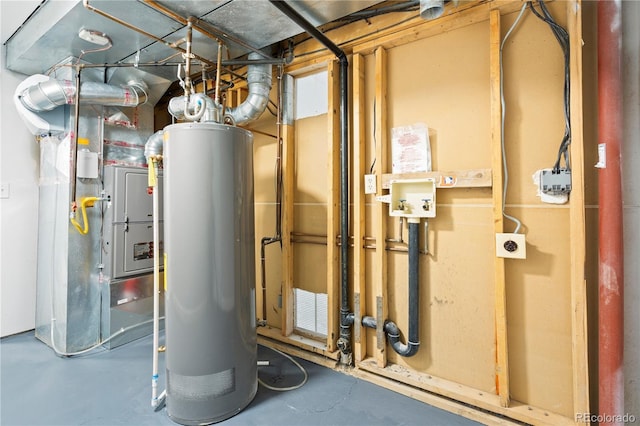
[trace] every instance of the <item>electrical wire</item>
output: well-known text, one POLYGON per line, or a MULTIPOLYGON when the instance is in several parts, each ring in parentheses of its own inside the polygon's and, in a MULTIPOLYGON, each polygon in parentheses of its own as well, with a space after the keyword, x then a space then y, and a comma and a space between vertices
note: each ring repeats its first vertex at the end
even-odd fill
POLYGON ((267 347, 277 353, 283 356, 292 362, 296 366, 300 369, 304 376, 302 382, 296 385, 285 387, 274 387, 267 384, 259 378, 258 379, 259 384, 267 389, 275 391, 289 391, 297 389, 303 386, 307 382, 308 378, 308 374, 304 367, 289 355, 274 348, 267 347))
MULTIPOLYGON (((63 352, 57 349, 53 337, 53 325, 55 321, 55 318, 52 318, 51 331, 51 338, 52 348, 56 354, 66 357, 76 356, 80 355, 85 354, 103 346, 106 343, 130 330, 152 322, 153 322, 153 318, 121 329, 116 332, 109 337, 94 345, 86 349, 74 352, 63 352)), ((158 319, 163 320, 166 318, 163 316, 158 319)))
POLYGON ((516 227, 514 233, 518 234, 522 225, 520 220, 513 216, 506 214, 505 207, 508 185, 509 178, 505 145, 505 128, 506 104, 504 94, 503 49, 507 40, 519 23, 527 7, 527 3, 524 3, 516 19, 507 32, 500 46, 499 58, 500 68, 500 85, 501 107, 501 143, 503 170, 503 185, 502 208, 502 215, 507 219, 515 223, 516 227))
POLYGON ((373 117, 374 121, 373 126, 373 147, 374 155, 372 163, 370 167, 369 174, 373 174, 374 173, 374 169, 376 162, 376 147, 377 143, 376 138, 376 102, 374 98, 373 109, 373 117))
POLYGON ((568 148, 571 142, 570 111, 570 51, 569 36, 567 32, 563 27, 556 23, 542 0, 537 0, 542 13, 538 12, 531 1, 527 3, 530 9, 536 17, 548 24, 560 46, 563 52, 564 60, 564 103, 565 131, 559 149, 556 161, 553 168, 555 172, 559 172, 562 156, 564 159, 566 168, 570 170, 570 161, 568 148))

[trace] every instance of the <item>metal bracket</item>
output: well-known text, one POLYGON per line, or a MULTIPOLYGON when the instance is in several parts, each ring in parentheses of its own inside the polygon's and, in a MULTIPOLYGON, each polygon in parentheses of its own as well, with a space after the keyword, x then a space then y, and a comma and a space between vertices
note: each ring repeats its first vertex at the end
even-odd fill
POLYGON ((376 342, 378 350, 383 351, 386 345, 384 328, 383 309, 383 298, 379 296, 376 299, 376 319, 377 323, 376 332, 376 342))

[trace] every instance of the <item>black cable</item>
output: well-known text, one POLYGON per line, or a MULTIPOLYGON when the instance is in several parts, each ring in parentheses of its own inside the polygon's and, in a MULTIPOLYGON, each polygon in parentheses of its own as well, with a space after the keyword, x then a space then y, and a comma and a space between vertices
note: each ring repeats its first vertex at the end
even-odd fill
POLYGON ((376 138, 376 103, 374 98, 373 109, 373 115, 374 119, 373 128, 373 144, 374 154, 373 152, 374 157, 372 163, 370 167, 369 174, 373 174, 374 173, 374 169, 376 162, 376 147, 377 143, 376 138))
POLYGON ((570 111, 570 51, 569 36, 567 31, 555 21, 542 0, 537 0, 542 13, 538 12, 534 6, 532 1, 528 2, 529 7, 535 16, 548 24, 560 46, 563 52, 565 73, 564 78, 564 101, 565 131, 559 149, 556 161, 553 168, 555 172, 559 172, 561 159, 564 157, 565 167, 570 170, 570 166, 569 153, 568 149, 571 142, 570 111))

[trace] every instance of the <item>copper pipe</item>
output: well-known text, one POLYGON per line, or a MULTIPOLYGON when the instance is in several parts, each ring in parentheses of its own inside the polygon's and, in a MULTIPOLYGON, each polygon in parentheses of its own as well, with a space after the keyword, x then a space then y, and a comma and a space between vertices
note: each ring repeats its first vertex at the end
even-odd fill
POLYGON ((71 157, 72 163, 70 168, 71 198, 71 214, 74 215, 77 207, 76 199, 77 201, 77 162, 78 140, 80 113, 81 74, 82 66, 77 64, 76 69, 76 76, 75 80, 76 86, 74 113, 74 132, 71 145, 71 150, 72 152, 71 157))
POLYGON ((316 241, 312 240, 298 239, 292 238, 291 241, 293 243, 301 243, 308 244, 321 245, 325 246, 328 244, 325 242, 316 241))
MULTIPOLYGON (((622 419, 624 412, 623 333, 624 298, 623 247, 623 227, 621 165, 622 117, 621 26, 621 1, 599 1, 597 10, 598 30, 598 119, 600 151, 604 145, 604 156, 599 159, 604 164, 599 170, 599 363, 599 413, 605 419, 622 419)), ((622 420, 606 421, 600 424, 622 424, 622 420)))
POLYGON ((261 134, 262 135, 277 139, 277 135, 274 135, 269 133, 245 126, 237 126, 252 132, 253 133, 261 134))
MULTIPOLYGON (((215 96, 215 104, 218 105, 220 104, 220 84, 221 72, 222 52, 222 48, 223 44, 219 39, 218 41, 217 62, 216 73, 215 96)), ((191 23, 188 24, 191 26, 191 23)))
POLYGON ((326 235, 316 234, 307 233, 299 232, 291 232, 291 236, 301 236, 305 237, 322 238, 327 238, 327 236, 326 235))
POLYGON ((185 95, 188 100, 188 97, 193 90, 190 76, 191 74, 191 59, 193 55, 192 52, 192 27, 190 23, 187 25, 186 48, 186 52, 184 56, 185 62, 185 95))

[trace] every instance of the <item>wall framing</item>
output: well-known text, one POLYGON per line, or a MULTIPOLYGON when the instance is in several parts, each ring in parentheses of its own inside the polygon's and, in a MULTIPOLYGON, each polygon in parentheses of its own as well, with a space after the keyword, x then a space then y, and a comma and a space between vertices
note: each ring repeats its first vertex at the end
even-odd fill
MULTIPOLYGON (((352 232, 354 237, 352 298, 356 320, 365 315, 389 318, 389 299, 398 298, 394 270, 386 269, 390 256, 379 242, 373 255, 367 256, 364 241, 367 231, 372 231, 376 241, 384 241, 394 230, 385 218, 387 205, 374 201, 368 204, 361 181, 366 169, 366 158, 371 155, 371 133, 377 134, 375 149, 378 195, 382 195, 390 176, 386 171, 389 127, 387 105, 398 100, 387 99, 388 91, 386 66, 395 48, 477 25, 487 25, 486 51, 488 59, 487 82, 490 129, 489 141, 490 161, 486 168, 455 170, 447 173, 476 176, 453 191, 464 191, 466 203, 460 204, 454 195, 446 197, 446 209, 471 208, 476 204, 491 211, 491 233, 505 231, 501 212, 503 183, 500 144, 500 69, 498 59, 500 41, 506 30, 505 18, 522 7, 520 1, 482 1, 464 4, 456 9, 448 7, 445 16, 435 21, 425 22, 406 16, 383 16, 372 19, 368 26, 358 23, 331 31, 327 35, 349 53, 352 76, 352 134, 353 158, 351 176, 354 203, 352 232), (373 114, 367 103, 373 97, 377 106, 373 114), (370 273, 375 284, 365 282, 370 273), (393 27, 391 19, 402 23, 393 27), (376 306, 366 302, 373 297, 376 306)), ((549 211, 566 222, 571 243, 561 255, 568 268, 569 303, 563 311, 564 330, 570 330, 568 350, 571 362, 570 410, 565 407, 557 412, 551 407, 514 396, 522 393, 524 368, 511 366, 515 356, 525 350, 509 339, 518 331, 508 319, 513 316, 513 277, 523 269, 511 260, 496 258, 491 266, 493 305, 483 307, 491 310, 494 317, 495 389, 487 390, 432 374, 427 370, 389 356, 381 326, 374 334, 356 325, 354 331, 355 368, 350 373, 395 390, 402 389, 417 400, 426 395, 457 401, 523 422, 535 424, 576 424, 575 413, 589 412, 589 392, 587 353, 585 254, 585 218, 582 117, 581 1, 573 0, 554 5, 554 12, 560 12, 571 37, 571 83, 573 192, 568 206, 549 211)), ((332 111, 332 100, 336 101, 337 73, 335 59, 312 40, 296 46, 297 59, 287 67, 287 72, 298 73, 327 66, 329 70, 330 103, 326 145, 329 149, 327 237, 327 289, 330 312, 339 312, 339 257, 337 211, 339 199, 335 183, 340 173, 335 146, 339 129, 338 119, 332 111)), ((282 329, 270 327, 259 330, 261 336, 284 343, 281 350, 293 346, 300 357, 307 352, 328 360, 338 360, 334 340, 330 337, 338 328, 336 315, 329 318, 330 332, 326 342, 319 342, 293 334, 291 297, 294 259, 290 236, 293 231, 293 200, 287 196, 296 177, 292 167, 284 167, 285 183, 283 238, 282 272, 283 278, 282 329)), ((541 208, 520 192, 524 186, 516 184, 515 193, 507 196, 515 202, 506 206, 524 215, 528 222, 540 227, 536 214, 541 208)), ((290 136, 285 142, 284 166, 293 162, 296 141, 290 136)), ((283 134, 293 134, 293 128, 283 134)))

